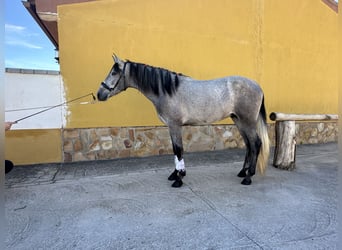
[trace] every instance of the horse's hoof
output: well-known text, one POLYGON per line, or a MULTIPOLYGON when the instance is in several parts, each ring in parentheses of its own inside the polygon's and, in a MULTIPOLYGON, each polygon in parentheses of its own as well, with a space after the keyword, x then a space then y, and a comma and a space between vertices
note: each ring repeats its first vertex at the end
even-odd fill
POLYGON ((168 180, 173 181, 180 179, 182 179, 185 175, 186 177, 186 171, 184 170, 179 171, 175 169, 172 174, 168 177, 168 180))
POLYGON ((5 174, 9 173, 13 168, 14 166, 13 162, 12 162, 9 160, 5 160, 5 174))
POLYGON ((178 175, 178 170, 175 169, 168 178, 169 181, 173 181, 177 179, 178 175))
POLYGON ((252 180, 250 179, 244 178, 241 183, 243 185, 250 185, 252 182, 252 180))
POLYGON ((182 178, 186 176, 186 171, 185 170, 180 170, 182 171, 179 171, 178 175, 181 179, 182 178))
POLYGON ((246 172, 243 168, 238 174, 237 176, 243 178, 241 177, 246 177, 246 172))
POLYGON ((181 179, 174 181, 174 183, 172 185, 172 187, 177 188, 181 187, 183 184, 182 180, 181 179))

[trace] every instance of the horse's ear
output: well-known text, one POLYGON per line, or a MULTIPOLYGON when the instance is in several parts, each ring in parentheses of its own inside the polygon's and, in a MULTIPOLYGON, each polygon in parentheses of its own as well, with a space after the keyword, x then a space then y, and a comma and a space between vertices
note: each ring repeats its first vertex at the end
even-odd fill
POLYGON ((117 54, 113 53, 112 57, 114 61, 114 62, 118 62, 119 60, 119 58, 115 55, 117 54))
POLYGON ((122 67, 123 67, 124 63, 120 58, 113 53, 113 57, 114 63, 120 64, 118 65, 122 67))

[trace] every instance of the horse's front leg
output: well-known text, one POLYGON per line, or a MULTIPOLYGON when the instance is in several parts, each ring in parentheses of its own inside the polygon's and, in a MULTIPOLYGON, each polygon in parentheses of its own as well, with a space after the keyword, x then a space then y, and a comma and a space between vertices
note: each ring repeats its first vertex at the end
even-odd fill
POLYGON ((180 187, 184 184, 182 180, 183 178, 186 174, 183 156, 183 152, 182 133, 182 127, 180 126, 169 126, 169 130, 171 138, 173 149, 173 150, 175 157, 175 169, 172 174, 168 177, 168 180, 173 181, 172 187, 180 187))

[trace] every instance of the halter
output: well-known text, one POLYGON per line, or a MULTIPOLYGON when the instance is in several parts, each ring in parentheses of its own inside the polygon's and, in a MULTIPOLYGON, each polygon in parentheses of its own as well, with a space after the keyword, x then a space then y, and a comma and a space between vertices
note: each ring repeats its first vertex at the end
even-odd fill
POLYGON ((125 62, 124 65, 123 69, 120 75, 118 80, 117 81, 114 85, 113 87, 110 87, 104 82, 101 83, 101 86, 110 91, 112 91, 116 88, 122 77, 124 78, 124 85, 125 83, 125 70, 127 62, 125 62))

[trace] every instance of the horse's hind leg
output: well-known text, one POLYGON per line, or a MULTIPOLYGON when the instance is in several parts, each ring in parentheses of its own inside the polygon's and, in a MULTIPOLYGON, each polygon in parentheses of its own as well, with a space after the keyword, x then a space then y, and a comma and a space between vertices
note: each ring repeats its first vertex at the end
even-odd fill
POLYGON ((247 136, 242 132, 244 131, 240 131, 241 136, 242 136, 245 143, 246 149, 245 159, 244 162, 243 166, 241 170, 238 174, 237 176, 243 178, 244 176, 245 178, 247 174, 246 173, 248 169, 250 156, 250 147, 249 142, 247 136))
POLYGON ((251 177, 255 174, 256 170, 257 160, 260 150, 261 144, 261 140, 258 135, 257 136, 256 130, 251 130, 246 133, 246 146, 247 150, 246 157, 243 169, 247 170, 246 175, 242 181, 241 184, 246 185, 250 185, 252 182, 251 177))
POLYGON ((169 130, 171 138, 173 149, 175 156, 175 164, 176 168, 175 169, 168 178, 168 180, 173 181, 172 187, 180 187, 184 184, 182 180, 183 178, 186 174, 183 156, 183 152, 182 133, 182 127, 180 126, 169 126, 169 130))
POLYGON ((246 154, 244 164, 242 169, 238 174, 239 177, 243 177, 244 178, 241 183, 241 184, 246 185, 250 185, 252 182, 251 178, 254 174, 255 176, 257 160, 260 150, 261 144, 261 140, 257 134, 256 130, 256 126, 243 126, 239 120, 235 119, 233 119, 239 130, 244 140, 246 147, 246 154))

